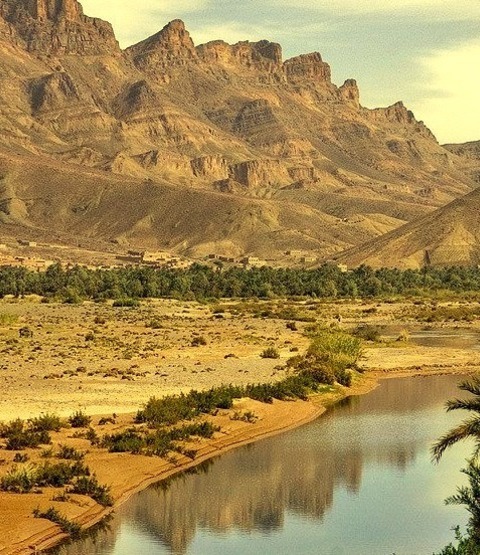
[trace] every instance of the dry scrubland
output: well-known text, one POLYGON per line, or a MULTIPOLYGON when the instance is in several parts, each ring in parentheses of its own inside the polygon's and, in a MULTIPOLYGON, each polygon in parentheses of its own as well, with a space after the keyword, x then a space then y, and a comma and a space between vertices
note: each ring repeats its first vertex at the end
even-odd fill
MULTIPOLYGON (((89 525, 104 514, 107 501, 121 501, 138 488, 234 446, 306 422, 321 413, 327 403, 348 393, 342 386, 324 387, 314 400, 266 404, 250 399, 235 400, 232 408, 218 410, 194 423, 209 422, 204 438, 199 432, 175 443, 176 448, 163 458, 125 453, 109 453, 106 447, 92 444, 92 437, 122 432, 133 426, 134 413, 151 397, 228 384, 242 385, 278 381, 286 376, 286 359, 306 350, 310 342, 307 332, 316 326, 356 331, 365 341, 360 367, 371 372, 355 378, 350 392, 359 393, 373 387, 379 374, 396 375, 406 372, 468 372, 480 367, 478 341, 480 306, 478 302, 403 301, 399 302, 352 302, 226 301, 214 305, 163 300, 147 301, 134 308, 114 307, 110 304, 85 303, 80 305, 44 303, 38 298, 5 299, 0 302, 0 382, 2 390, 0 420, 26 419, 47 413, 60 415, 67 426, 50 433, 53 444, 19 451, 0 449, 0 480, 15 468, 29 476, 44 467, 44 474, 56 474, 51 468, 60 465, 71 468, 78 462, 78 475, 91 473, 83 492, 71 492, 78 478, 64 476, 60 487, 44 486, 50 477, 39 478, 29 494, 0 492, 0 553, 30 553, 29 545, 45 546, 59 537, 59 528, 45 519, 33 518, 32 511, 37 506, 42 512, 52 507, 70 521, 89 525), (454 334, 457 327, 461 336, 438 346, 421 346, 414 340, 415 331, 427 329, 454 334), (78 428, 67 424, 67 417, 80 410, 94 417, 78 428), (280 358, 261 358, 267 348, 280 358), (110 487, 106 497, 101 495, 104 484, 110 487)), ((149 434, 146 423, 136 425, 138 433, 149 434)))

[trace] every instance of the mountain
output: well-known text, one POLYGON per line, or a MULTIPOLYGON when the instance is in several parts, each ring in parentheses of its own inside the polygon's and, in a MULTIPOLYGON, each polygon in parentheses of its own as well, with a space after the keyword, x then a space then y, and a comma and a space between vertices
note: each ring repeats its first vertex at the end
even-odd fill
POLYGON ((480 141, 474 141, 461 144, 451 144, 443 145, 445 149, 457 156, 457 165, 462 171, 468 175, 478 184, 480 184, 480 141))
POLYGON ((199 258, 212 252, 232 256, 247 254, 281 260, 285 250, 298 249, 322 258, 368 241, 414 220, 470 192, 478 183, 477 163, 455 149, 440 146, 429 129, 400 102, 386 108, 368 109, 361 106, 358 86, 352 78, 339 87, 332 83, 330 68, 317 51, 283 60, 281 45, 265 40, 231 45, 219 40, 195 46, 182 21, 174 20, 153 36, 122 51, 108 22, 86 16, 77 0, 0 0, 0 223, 0 235, 34 232, 39 236, 72 236, 88 241, 105 241, 132 247, 162 248, 199 258))
POLYGON ((469 194, 423 217, 369 242, 348 250, 334 259, 354 267, 362 263, 375 267, 419 268, 425 265, 480 265, 480 189, 476 189, 469 194))

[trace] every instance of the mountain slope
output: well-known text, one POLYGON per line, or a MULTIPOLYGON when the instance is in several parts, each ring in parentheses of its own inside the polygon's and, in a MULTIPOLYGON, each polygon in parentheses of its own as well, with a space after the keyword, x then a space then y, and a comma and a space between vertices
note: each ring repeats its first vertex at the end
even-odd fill
MULTIPOLYGON (((228 44, 219 40, 195 47, 182 21, 174 20, 154 35, 122 52, 108 23, 85 15, 77 0, 0 0, 0 144, 6 157, 28 169, 20 179, 13 166, 7 164, 3 184, 8 183, 19 209, 14 212, 15 225, 62 229, 71 224, 78 235, 93 239, 97 234, 135 246, 155 245, 193 255, 205 254, 209 249, 220 254, 243 253, 279 258, 284 249, 299 248, 323 257, 376 237, 464 195, 476 185, 475 176, 462 154, 440 146, 430 131, 400 102, 389 107, 370 110, 362 107, 356 82, 348 79, 340 88, 331 82, 330 69, 318 52, 283 60, 280 45, 267 41, 228 44), (69 211, 80 182, 85 205, 94 207, 98 194, 96 182, 112 179, 118 192, 103 207, 105 225, 93 209, 74 219, 69 211), (58 209, 46 217, 44 195, 58 199, 58 209), (39 174, 52 177, 49 188, 37 194, 40 184, 39 174), (194 222, 180 216, 191 213, 194 222), (155 194, 168 188, 169 194, 155 194)), ((3 221, 11 221, 12 215, 4 211, 3 221)))
POLYGON ((480 265, 480 189, 476 189, 469 194, 423 217, 369 242, 346 251, 334 259, 352 266, 356 266, 363 263, 375 267, 393 267, 418 268, 424 265, 480 265))

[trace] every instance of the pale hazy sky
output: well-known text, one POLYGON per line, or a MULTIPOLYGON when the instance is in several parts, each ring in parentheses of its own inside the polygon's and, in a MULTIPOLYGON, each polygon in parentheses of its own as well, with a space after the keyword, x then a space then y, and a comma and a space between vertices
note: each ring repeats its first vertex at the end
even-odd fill
POLYGON ((339 85, 349 76, 358 80, 362 104, 368 107, 386 106, 400 100, 431 128, 441 143, 480 140, 480 0, 185 0, 82 0, 85 13, 111 21, 122 47, 133 44, 160 30, 168 21, 179 18, 184 20, 196 45, 216 38, 231 42, 266 39, 282 44, 285 58, 302 53, 319 51, 332 68, 333 81, 339 85))

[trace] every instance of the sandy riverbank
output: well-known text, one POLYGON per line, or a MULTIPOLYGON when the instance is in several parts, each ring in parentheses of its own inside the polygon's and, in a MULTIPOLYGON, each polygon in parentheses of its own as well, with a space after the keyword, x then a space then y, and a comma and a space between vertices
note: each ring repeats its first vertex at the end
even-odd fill
MULTIPOLYGON (((48 521, 35 519, 31 515, 32 505, 44 509, 54 506, 69 518, 76 521, 85 529, 93 526, 139 491, 154 483, 191 468, 207 460, 221 455, 234 448, 267 438, 313 421, 326 411, 329 406, 348 396, 367 394, 379 385, 379 380, 393 377, 422 376, 445 373, 465 374, 465 368, 447 367, 418 370, 385 372, 371 372, 358 378, 351 388, 338 388, 334 391, 313 397, 308 401, 275 401, 270 405, 247 399, 240 400, 234 405, 237 411, 253 411, 259 419, 253 424, 231 420, 226 412, 210 419, 223 428, 210 440, 202 440, 196 444, 197 455, 194 461, 185 458, 173 465, 163 459, 126 454, 112 454, 104 452, 87 456, 87 461, 102 483, 110 484, 115 501, 113 508, 105 509, 90 501, 80 503, 73 496, 73 503, 51 502, 51 490, 49 495, 22 495, 0 494, 0 555, 26 555, 52 547, 67 536, 48 521), (13 531, 11 522, 16 523, 13 531)), ((123 415, 123 419, 129 419, 131 415, 123 415)))

